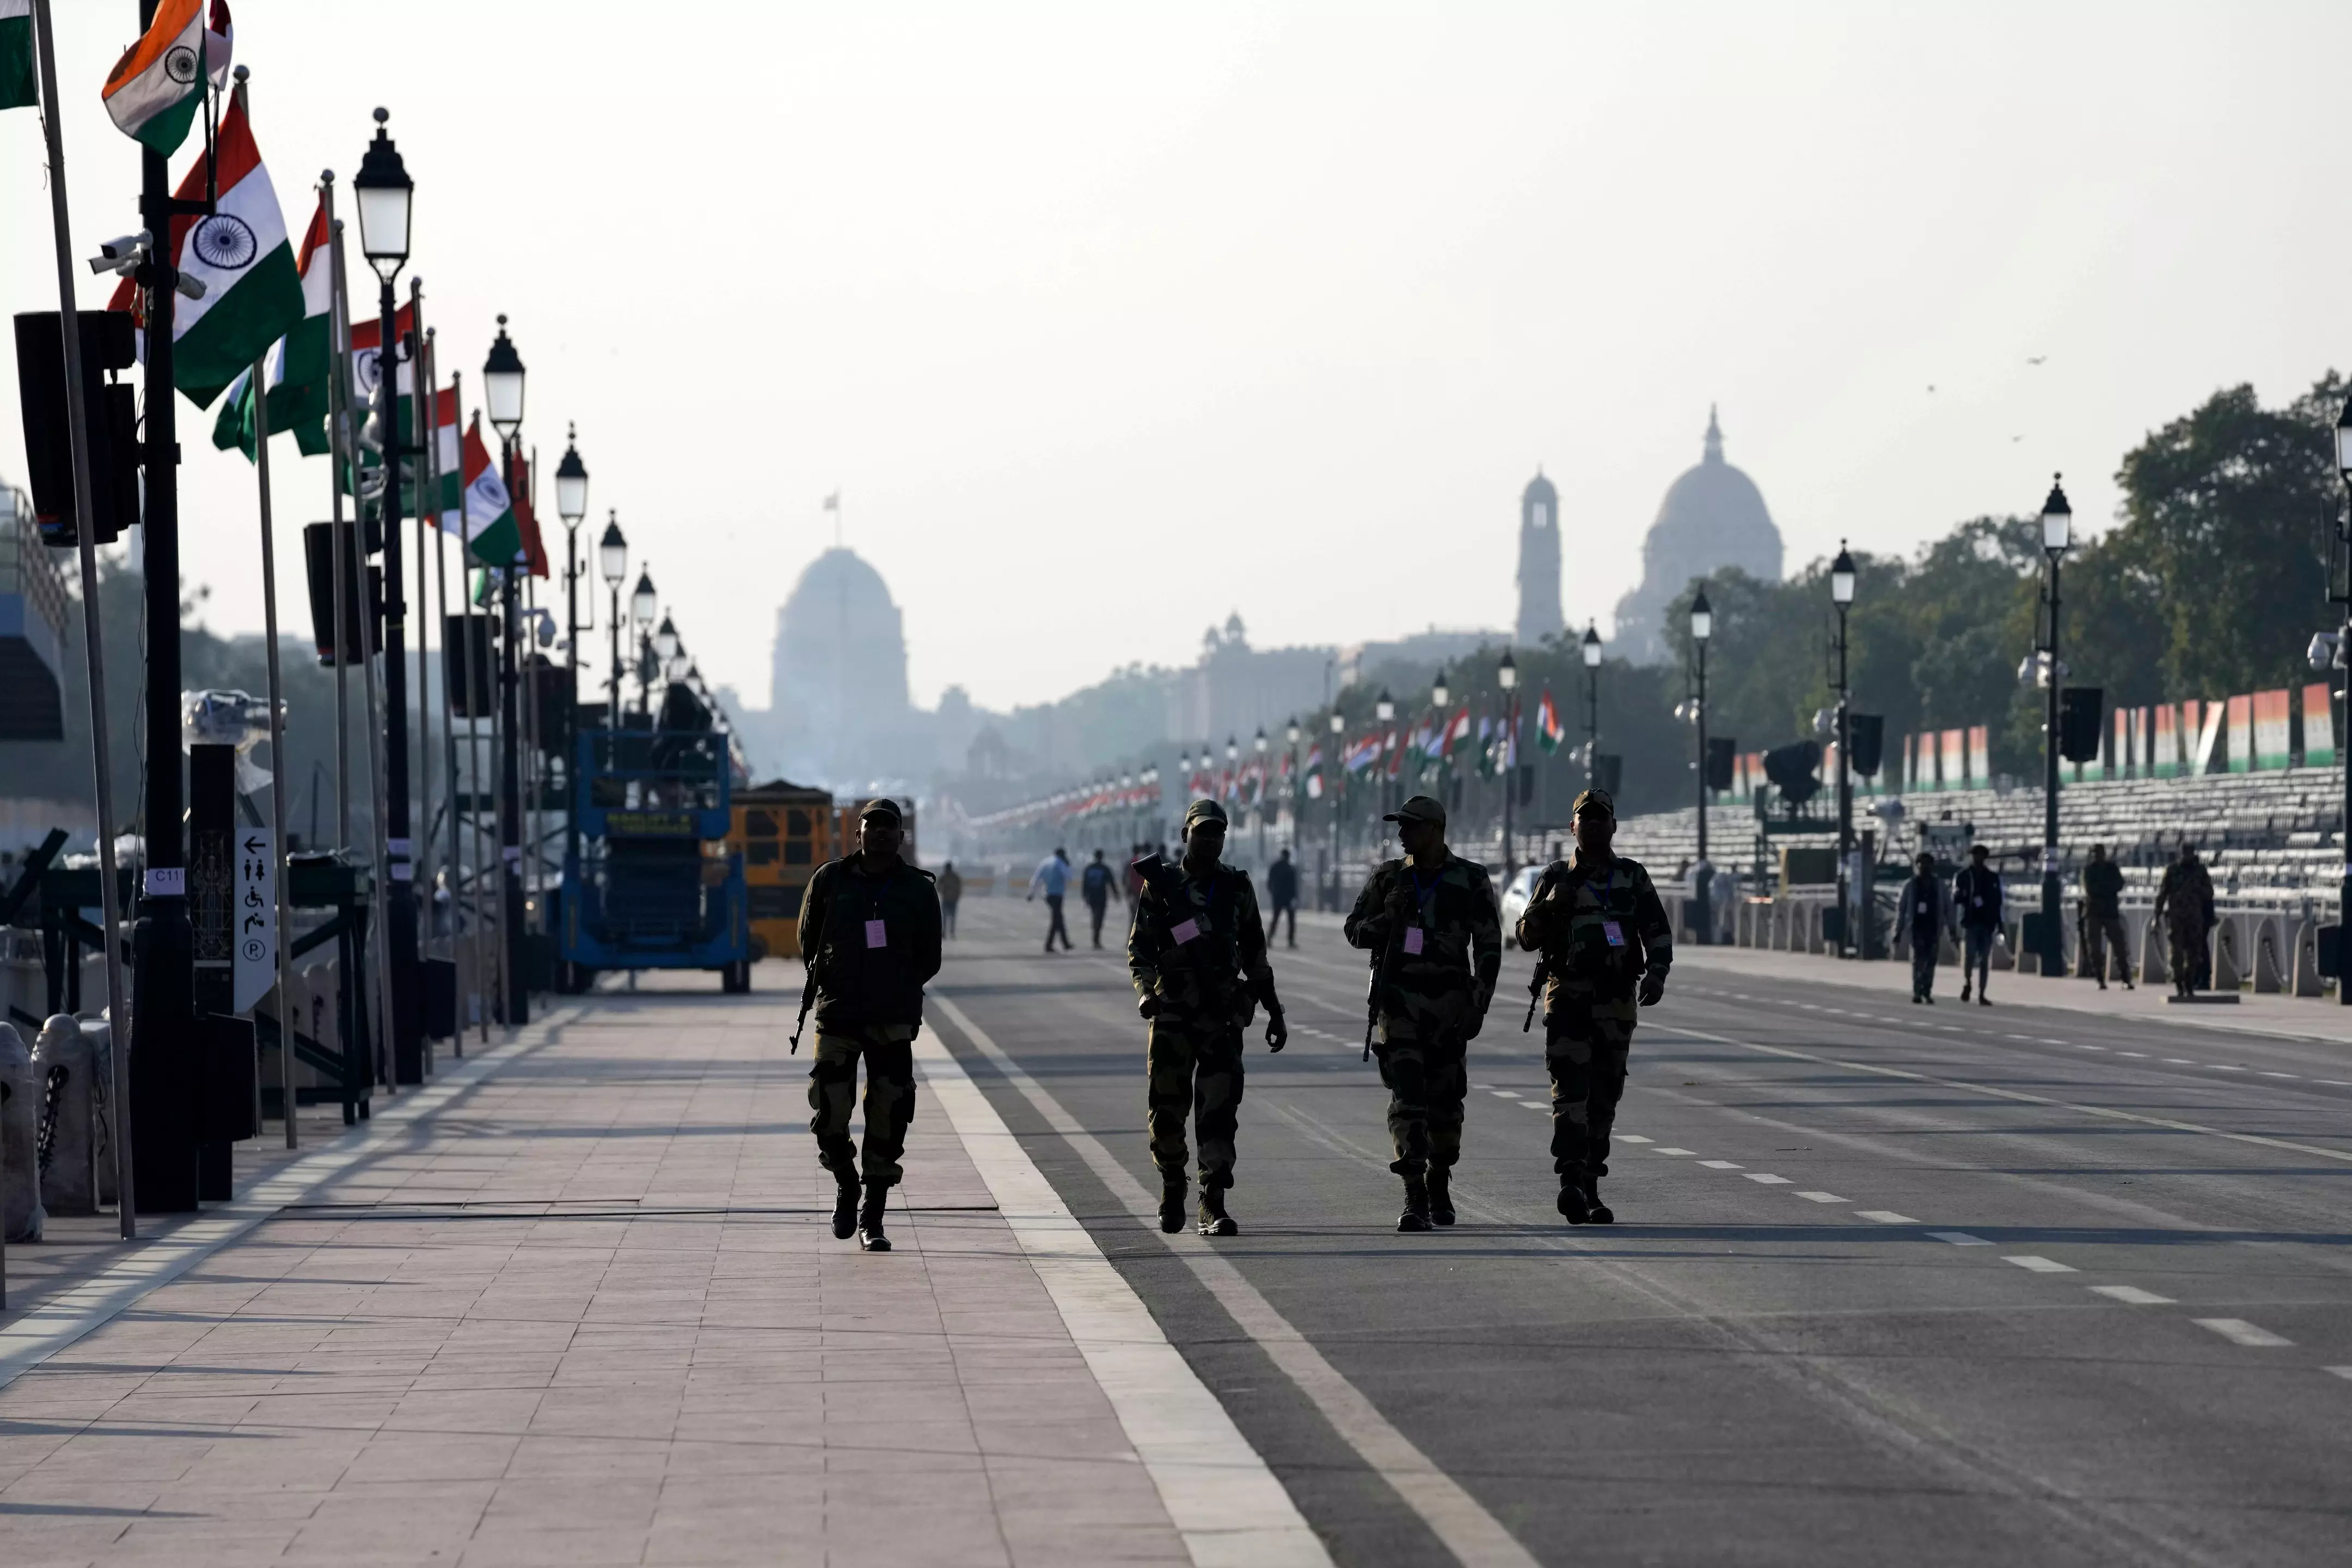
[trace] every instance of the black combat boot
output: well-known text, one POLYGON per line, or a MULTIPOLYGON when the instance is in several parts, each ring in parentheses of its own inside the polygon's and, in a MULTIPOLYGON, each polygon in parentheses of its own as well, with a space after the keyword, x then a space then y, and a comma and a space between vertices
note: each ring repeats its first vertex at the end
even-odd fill
POLYGON ((1586 1201, 1589 1223, 1602 1225, 1612 1224, 1615 1217, 1612 1211, 1601 1198, 1597 1190, 1598 1172, 1588 1171, 1581 1177, 1581 1194, 1586 1201))
POLYGON ((1202 1237, 1231 1237, 1237 1234, 1238 1226, 1225 1210, 1223 1189, 1205 1185, 1200 1194, 1197 1230, 1202 1237))
POLYGON ((1417 1172, 1404 1174, 1405 1205, 1395 1228, 1401 1233, 1422 1233, 1431 1230, 1429 1185, 1425 1177, 1417 1172))
POLYGON ((1558 1211, 1572 1225, 1583 1225, 1591 1218, 1591 1201, 1588 1196, 1584 1177, 1579 1173, 1562 1173, 1557 1202, 1558 1211))
POLYGON ((1185 1227, 1187 1190, 1185 1179, 1181 1176, 1163 1177, 1163 1189, 1159 1215, 1160 1231, 1165 1234, 1177 1234, 1185 1227))
POLYGON ((832 1222, 833 1234, 836 1239, 849 1239, 856 1232, 857 1226, 857 1211, 861 1192, 860 1182, 855 1174, 836 1173, 837 1190, 832 1222))
POLYGON ((1450 1196, 1450 1169, 1441 1166, 1433 1166, 1427 1173, 1428 1205, 1431 1221, 1437 1226, 1452 1226, 1457 1218, 1450 1196))
POLYGON ((876 1182, 866 1188, 863 1204, 857 1216, 857 1239, 861 1249, 870 1252, 886 1252, 891 1250, 892 1244, 885 1233, 884 1219, 888 1185, 876 1182))

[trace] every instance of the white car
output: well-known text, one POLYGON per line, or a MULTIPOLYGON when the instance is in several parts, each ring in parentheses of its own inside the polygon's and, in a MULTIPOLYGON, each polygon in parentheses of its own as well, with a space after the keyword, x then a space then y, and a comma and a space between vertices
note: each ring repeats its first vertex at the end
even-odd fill
POLYGON ((1533 864, 1519 869, 1507 886, 1500 898, 1499 915, 1506 942, 1509 945, 1517 921, 1527 909, 1543 868, 1533 864))

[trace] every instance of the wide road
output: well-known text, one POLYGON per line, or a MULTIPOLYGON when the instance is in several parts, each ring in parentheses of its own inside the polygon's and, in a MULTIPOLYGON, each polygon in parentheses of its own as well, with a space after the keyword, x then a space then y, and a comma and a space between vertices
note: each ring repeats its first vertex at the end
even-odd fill
POLYGON ((1664 1004, 1643 1016, 1606 1194, 1618 1224, 1571 1229, 1555 1214, 1540 1034, 1521 1034, 1528 961, 1514 952, 1486 1031, 1474 1045, 1456 1228, 1402 1237, 1376 1069, 1360 1061, 1365 968, 1325 919, 1274 955, 1294 1039, 1279 1058, 1252 1031, 1232 1240, 1160 1237, 1148 1220, 1158 1185, 1145 1145, 1143 1037, 1118 947, 1045 957, 1042 905, 970 900, 932 1004, 933 1026, 1343 1562, 1360 1563, 2342 1563, 2352 1541, 2352 1047, 2011 1004, 1914 1006, 1877 991, 1734 973, 1685 950, 1664 1004))

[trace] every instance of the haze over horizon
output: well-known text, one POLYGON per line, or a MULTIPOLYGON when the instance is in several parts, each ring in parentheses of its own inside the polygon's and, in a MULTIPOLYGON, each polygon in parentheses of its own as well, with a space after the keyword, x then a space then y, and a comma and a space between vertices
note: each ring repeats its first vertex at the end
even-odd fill
MULTIPOLYGON (((1500 5, 1440 15, 1319 5, 1189 7, 1181 17, 1034 5, 983 16, 940 5, 852 14, 726 4, 571 7, 566 19, 421 0, 399 50, 370 14, 233 0, 258 142, 297 229, 322 165, 349 180, 381 101, 418 187, 415 259, 444 355, 473 384, 500 310, 530 371, 528 437, 551 466, 573 420, 593 477, 590 539, 613 507, 709 678, 764 702, 775 606, 834 534, 821 498, 841 491, 845 542, 877 566, 904 613, 916 700, 959 683, 992 708, 1050 700, 1129 662, 1188 663, 1203 627, 1238 611, 1258 645, 1352 642, 1438 626, 1508 626, 1520 489, 1539 465, 1560 489, 1570 621, 1601 620, 1639 576, 1642 533, 1719 405, 1728 457, 1762 488, 1796 569, 1838 546, 1904 553, 1968 515, 2032 510, 2059 468, 2086 525, 2111 516, 2121 453, 2220 386, 2249 380, 2276 403, 2348 356, 2339 269, 2352 225, 2334 190, 2336 62, 2352 54, 2352 13, 2325 5, 1986 7, 1958 16, 1841 6, 1650 10, 1500 5)), ((105 121, 98 84, 135 28, 131 0, 59 16, 78 248, 135 226, 135 148, 105 121)), ((184 563, 215 630, 259 628, 251 471, 183 401, 184 563)), ((326 465, 274 449, 284 626, 303 629, 298 524, 325 513, 326 465)), ((0 279, 10 311, 55 308, 45 223, 0 234, 0 279)), ((36 117, 0 116, 0 171, 20 212, 44 204, 36 117)), ((24 477, 14 377, 0 377, 0 477, 24 477)), ((113 279, 84 278, 83 305, 103 305, 113 279)))

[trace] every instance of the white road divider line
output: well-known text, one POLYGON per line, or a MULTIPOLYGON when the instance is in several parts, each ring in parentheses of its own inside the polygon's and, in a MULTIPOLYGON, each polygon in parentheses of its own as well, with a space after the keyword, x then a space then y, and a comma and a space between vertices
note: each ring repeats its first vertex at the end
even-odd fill
POLYGON ((1613 1132, 1612 1137, 1615 1142, 1641 1145, 1651 1145, 1654 1141, 1645 1136, 1621 1132, 1613 1132))
MULTIPOLYGON (((1008 1080, 1127 1209, 1185 1264, 1240 1327, 1316 1407, 1336 1432, 1405 1502, 1465 1568, 1537 1568, 1536 1560, 1490 1512, 1417 1447, 1250 1283, 1232 1261, 1203 1247, 1178 1244, 1156 1229, 1157 1199, 1042 1086, 953 1002, 935 989, 929 999, 1008 1080)), ((1246 1563, 1251 1558, 1214 1550, 1195 1552, 1197 1563, 1246 1563)), ((1301 1544, 1301 1560, 1328 1562, 1320 1543, 1308 1532, 1301 1544)), ((1202 1496, 1201 1504, 1223 1513, 1219 1493, 1202 1496)), ((934 1039, 932 1052, 946 1054, 934 1039)))
POLYGON ((1489 1093, 1507 1100, 1516 1100, 1519 1098, 1517 1091, 1506 1089, 1488 1089, 1489 1093))
POLYGON ((1718 1159, 1715 1160, 1704 1160, 1697 1162, 1703 1167, 1719 1170, 1740 1170, 1744 1168, 1737 1163, 1718 1159))
POLYGON ((2242 1072, 2249 1070, 2242 1066, 2227 1064, 2213 1064, 2214 1070, 2232 1072, 2242 1072))
POLYGON ((2191 1321, 2241 1346, 2251 1348, 2276 1348, 2291 1346, 2293 1342, 2244 1320, 2230 1318, 2197 1318, 2191 1321))
POLYGON ((1893 1225, 1916 1225, 1921 1223, 1914 1218, 1893 1211, 1878 1210, 1857 1210, 1857 1216, 1881 1224, 1893 1225))
MULTIPOLYGON (((1195 1563, 1328 1564, 1330 1559, 1289 1494, 1055 1191, 949 1050, 934 1037, 919 1037, 915 1050, 928 1083, 1136 1449, 1195 1563)), ((971 1035, 976 1033, 953 1005, 933 993, 930 998, 971 1035)))
POLYGON ((1990 1240, 1961 1231, 1931 1231, 1927 1233, 1931 1237, 1957 1246, 1970 1247, 1993 1245, 1990 1240))
POLYGON ((1791 1184, 1789 1178, 1769 1173, 1748 1173, 1746 1179, 1764 1184, 1774 1185, 1791 1184))
POLYGON ((2196 1065, 2190 1058, 2163 1058, 2168 1065, 2196 1065))
POLYGON ((2001 1260, 2032 1272, 2043 1273, 2077 1272, 2073 1267, 2053 1259, 2036 1255, 2005 1255, 2001 1260))
POLYGON ((2126 1304, 2150 1306, 2175 1304, 2174 1300, 2135 1286, 2124 1285, 2089 1286, 2091 1292, 2126 1304))
POLYGON ((2325 1371, 2331 1374, 2347 1381, 2352 1381, 2352 1365, 2327 1366, 2325 1371))
POLYGON ((1651 1151, 1667 1156, 1689 1156, 1696 1152, 1684 1148, 1672 1146, 1661 1146, 1651 1151))
POLYGON ((1825 1191, 1818 1190, 1806 1190, 1798 1192, 1795 1195, 1820 1204, 1845 1204, 1853 1201, 1843 1196, 1825 1191))
POLYGON ((2117 1051, 2118 1056, 2138 1059, 2148 1059, 2149 1053, 2132 1051, 2117 1051))
POLYGON ((2291 1079, 2297 1079, 2302 1075, 2285 1072, 2271 1070, 2263 1070, 2257 1075, 2268 1078, 2291 1079))

